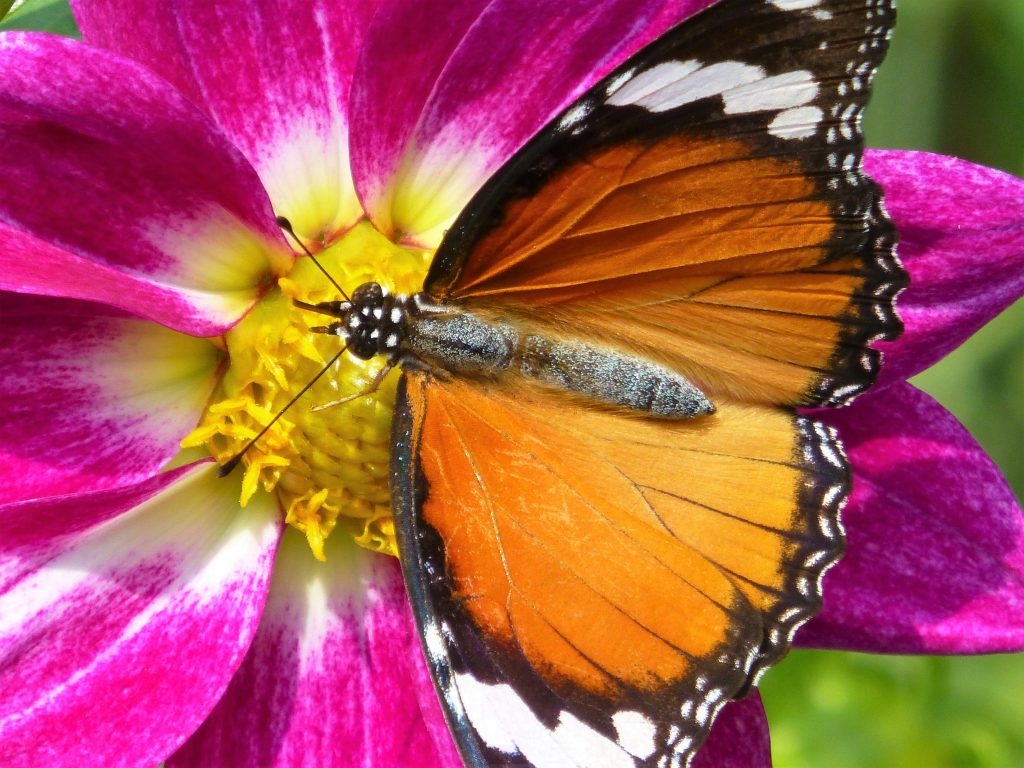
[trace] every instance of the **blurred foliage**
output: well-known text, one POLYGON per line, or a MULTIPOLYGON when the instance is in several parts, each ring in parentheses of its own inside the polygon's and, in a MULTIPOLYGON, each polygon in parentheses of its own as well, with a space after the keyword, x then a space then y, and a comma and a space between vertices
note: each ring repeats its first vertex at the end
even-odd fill
MULTIPOLYGON (((899 657, 796 651, 765 678, 761 688, 771 724, 776 768, 1022 768, 1024 762, 1024 658, 1018 655, 965 658, 899 657)), ((889 57, 879 76, 865 126, 870 146, 925 149, 955 155, 1024 176, 1024 0, 900 0, 900 19, 889 57)), ((1019 302, 949 357, 914 381, 953 411, 1000 464, 1019 496, 1024 496, 1024 302, 1019 302)), ((66 0, 27 0, 0 23, 0 29, 33 29, 78 36, 66 0)))
POLYGON ((1020 768, 1024 765, 1024 705, 1021 700, 1024 660, 1018 656, 992 656, 961 658, 917 657, 900 658, 803 650, 792 654, 780 667, 768 673, 761 688, 769 712, 775 768, 1020 768))
MULTIPOLYGON (((78 30, 68 4, 67 0, 26 0, 21 3, 4 19, 4 13, 0 13, 0 30, 34 30, 75 37, 79 36, 78 30)), ((1 10, 7 0, 0 0, 1 10)))

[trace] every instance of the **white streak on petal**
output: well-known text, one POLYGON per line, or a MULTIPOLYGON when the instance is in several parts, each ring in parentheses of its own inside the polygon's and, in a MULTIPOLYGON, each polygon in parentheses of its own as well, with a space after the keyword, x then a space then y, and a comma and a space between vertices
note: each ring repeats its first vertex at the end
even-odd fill
POLYGON ((392 224, 407 243, 430 248, 437 246, 449 226, 485 178, 488 159, 487 147, 481 146, 482 136, 454 136, 446 141, 434 144, 423 153, 415 149, 405 156, 393 182, 394 195, 391 207, 392 224))
POLYGON ((52 764, 41 756, 60 753, 64 765, 156 764, 199 725, 222 694, 250 642, 262 610, 282 521, 273 498, 260 494, 246 509, 238 509, 238 483, 217 478, 210 462, 121 489, 38 500, 8 510, 33 514, 55 531, 49 543, 26 536, 6 549, 0 568, 0 660, 0 689, 0 734, 28 757, 24 764, 52 764), (56 525, 76 510, 85 522, 78 527, 56 525), (83 726, 89 714, 100 711, 110 718, 83 726), (149 738, 141 742, 125 721, 145 730, 149 738), (26 636, 38 642, 25 646, 26 636))
POLYGON ((190 216, 177 212, 173 216, 140 223, 140 237, 160 251, 178 256, 176 261, 168 261, 168 270, 159 277, 166 281, 180 284, 180 291, 190 297, 197 306, 228 306, 232 312, 243 313, 259 293, 262 280, 271 271, 282 272, 290 266, 291 254, 278 242, 267 242, 223 208, 210 206, 198 215, 190 216))
POLYGON ((363 214, 354 193, 347 143, 332 125, 319 125, 316 117, 309 116, 295 118, 277 139, 270 141, 255 160, 258 172, 265 185, 277 212, 288 217, 298 233, 306 239, 328 238, 352 225, 363 214))

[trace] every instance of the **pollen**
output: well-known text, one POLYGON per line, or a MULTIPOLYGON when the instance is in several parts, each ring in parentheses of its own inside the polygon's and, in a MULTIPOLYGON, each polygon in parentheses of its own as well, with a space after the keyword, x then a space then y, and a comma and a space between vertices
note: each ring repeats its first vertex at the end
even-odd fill
MULTIPOLYGON (((364 548, 397 555, 388 486, 391 423, 399 371, 390 373, 376 392, 319 411, 313 408, 365 391, 386 362, 381 358, 365 361, 345 354, 244 454, 239 502, 244 506, 257 493, 275 493, 286 522, 303 532, 316 559, 325 560, 324 543, 330 535, 349 535, 364 548)), ((337 290, 308 257, 298 256, 294 266, 224 338, 229 362, 200 424, 182 443, 183 447, 205 446, 218 461, 224 464, 258 434, 345 344, 342 338, 310 331, 311 327, 327 325, 332 319, 294 306, 294 299, 310 303, 341 299, 337 290)), ((363 282, 376 281, 394 293, 413 293, 421 287, 431 253, 397 246, 364 222, 315 255, 319 261, 348 294, 363 282)))

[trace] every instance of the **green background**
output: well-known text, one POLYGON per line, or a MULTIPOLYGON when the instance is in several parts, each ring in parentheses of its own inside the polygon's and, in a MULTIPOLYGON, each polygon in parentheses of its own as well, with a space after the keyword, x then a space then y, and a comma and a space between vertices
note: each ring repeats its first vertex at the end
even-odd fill
MULTIPOLYGON (((797 650, 766 677, 761 687, 771 723, 776 766, 789 768, 1024 768, 1024 657, 1018 655, 969 658, 888 657, 797 650)), ((951 154, 1024 176, 1024 0, 900 0, 900 19, 890 55, 878 78, 874 101, 865 121, 868 144, 877 147, 926 149, 951 154)), ((1020 498, 1024 491, 1024 302, 1019 302, 952 355, 915 381, 959 416, 1000 465, 1020 498)), ((63 34, 76 34, 65 0, 31 0, 15 10, 0 27, 40 29, 63 34)), ((0 16, 9 2, 0 0, 0 16)))

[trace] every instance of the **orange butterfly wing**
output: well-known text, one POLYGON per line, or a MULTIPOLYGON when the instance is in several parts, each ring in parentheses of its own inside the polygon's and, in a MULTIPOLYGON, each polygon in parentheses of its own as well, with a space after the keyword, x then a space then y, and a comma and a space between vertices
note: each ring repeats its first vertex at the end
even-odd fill
POLYGON ((843 544, 837 513, 846 491, 846 465, 833 434, 812 421, 773 407, 722 402, 714 416, 692 421, 666 423, 573 407, 527 385, 516 392, 411 374, 404 379, 395 429, 403 436, 393 485, 420 514, 399 518, 399 543, 422 629, 433 668, 449 670, 439 684, 456 724, 488 765, 499 764, 517 751, 530 758, 529 734, 543 731, 549 747, 573 754, 575 739, 559 746, 559 727, 568 721, 578 731, 596 710, 607 727, 603 745, 592 723, 594 749, 624 750, 620 717, 640 722, 651 751, 631 756, 656 763, 660 756, 691 755, 703 740, 715 712, 786 650, 791 633, 820 606, 819 577, 839 557, 843 544), (543 727, 499 717, 491 708, 503 699, 505 680, 515 680, 515 693, 543 727))

